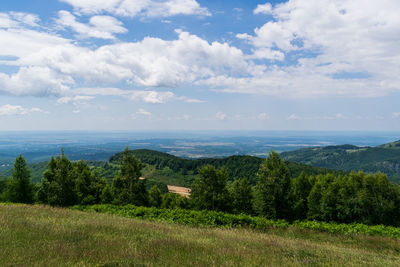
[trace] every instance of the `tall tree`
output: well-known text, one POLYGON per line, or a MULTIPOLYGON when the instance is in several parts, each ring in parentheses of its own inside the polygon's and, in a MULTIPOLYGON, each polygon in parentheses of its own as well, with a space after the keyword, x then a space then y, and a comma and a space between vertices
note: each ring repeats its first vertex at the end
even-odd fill
POLYGON ((91 170, 87 164, 83 161, 79 161, 73 164, 74 169, 75 183, 75 188, 77 195, 77 199, 78 203, 85 205, 99 203, 101 200, 101 195, 104 188, 107 184, 106 180, 99 177, 97 173, 91 170))
POLYGON ((13 202, 22 203, 33 203, 33 186, 31 182, 30 171, 27 166, 25 159, 22 155, 19 155, 14 162, 14 166, 12 174, 12 180, 8 182, 8 187, 6 193, 6 197, 9 201, 13 202))
POLYGON ((39 201, 52 205, 61 206, 66 206, 73 205, 77 203, 77 197, 75 187, 75 182, 76 178, 73 171, 73 166, 69 159, 64 155, 64 151, 61 149, 61 155, 58 155, 56 158, 52 157, 48 164, 47 169, 43 175, 42 184, 38 194, 39 201))
POLYGON ((243 213, 250 214, 253 212, 252 203, 253 194, 252 192, 252 188, 247 178, 241 178, 243 179, 238 179, 233 182, 230 188, 232 200, 232 211, 236 213, 243 213))
POLYGON ((278 218, 282 219, 290 217, 290 206, 289 202, 290 184, 290 177, 289 170, 284 161, 280 157, 278 153, 271 151, 268 156, 268 158, 261 163, 257 176, 258 180, 255 190, 254 201, 254 210, 260 215, 270 218, 278 218))
POLYGON ((211 165, 204 165, 199 171, 200 177, 196 179, 192 187, 191 198, 192 203, 196 209, 203 209, 225 211, 230 211, 230 203, 229 194, 226 184, 227 186, 228 175, 227 171, 224 167, 218 170, 211 165))
POLYGON ((145 180, 140 180, 142 165, 140 161, 130 152, 128 146, 124 151, 119 174, 114 178, 112 186, 115 199, 116 203, 123 204, 132 204, 140 206, 144 206, 148 204, 148 193, 145 186, 145 180))
POLYGON ((312 186, 308 178, 303 171, 301 173, 298 177, 291 180, 291 185, 290 200, 293 211, 293 219, 298 219, 302 220, 307 218, 308 206, 307 198, 311 190, 312 186))
POLYGON ((149 205, 155 207, 159 208, 161 206, 162 202, 162 197, 161 192, 158 187, 159 186, 155 185, 149 190, 149 205))

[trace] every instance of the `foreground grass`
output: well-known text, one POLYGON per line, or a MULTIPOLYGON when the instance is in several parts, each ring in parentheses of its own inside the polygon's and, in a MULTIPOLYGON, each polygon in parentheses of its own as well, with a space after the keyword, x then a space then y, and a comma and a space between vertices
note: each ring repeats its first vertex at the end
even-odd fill
POLYGON ((398 266, 400 259, 400 240, 392 238, 355 235, 349 236, 319 232, 291 227, 287 229, 272 229, 264 233, 243 229, 198 228, 159 222, 152 222, 98 213, 87 213, 79 211, 36 205, 32 206, 20 205, 0 205, 0 266, 143 266, 279 266, 332 265, 367 266, 398 266))

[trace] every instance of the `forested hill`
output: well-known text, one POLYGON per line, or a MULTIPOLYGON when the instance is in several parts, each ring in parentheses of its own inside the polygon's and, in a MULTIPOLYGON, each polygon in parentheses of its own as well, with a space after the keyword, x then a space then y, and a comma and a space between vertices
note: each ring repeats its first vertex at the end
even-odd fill
POLYGON ((286 160, 305 164, 320 167, 344 171, 353 171, 362 170, 366 172, 375 172, 379 171, 387 174, 389 179, 396 182, 400 182, 400 141, 394 142, 375 147, 359 147, 351 145, 345 145, 307 148, 281 153, 281 157, 286 160))
MULTIPOLYGON (((191 159, 182 158, 162 152, 145 149, 139 149, 129 151, 138 158, 142 163, 155 166, 158 169, 170 168, 173 172, 185 175, 189 173, 193 174, 197 174, 197 170, 203 165, 210 164, 217 168, 225 166, 231 179, 248 178, 252 184, 256 184, 256 176, 260 163, 265 159, 259 157, 244 155, 237 156, 237 155, 224 158, 213 158, 191 159)), ((292 162, 286 162, 292 177, 297 177, 302 171, 309 175, 313 175, 331 173, 335 171, 324 168, 314 167, 303 164, 292 162)), ((110 157, 110 163, 118 164, 122 158, 122 152, 110 157)))

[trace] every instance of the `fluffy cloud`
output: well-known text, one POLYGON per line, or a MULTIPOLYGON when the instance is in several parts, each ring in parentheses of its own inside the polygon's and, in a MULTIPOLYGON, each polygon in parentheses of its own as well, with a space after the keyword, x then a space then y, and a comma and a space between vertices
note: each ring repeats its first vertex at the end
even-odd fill
MULTIPOLYGON (((171 92, 172 88, 190 85, 207 86, 216 91, 289 97, 376 97, 400 91, 400 38, 400 16, 400 2, 387 0, 381 3, 367 2, 360 0, 349 1, 335 0, 293 0, 273 6, 263 5, 256 8, 255 13, 271 13, 273 20, 267 22, 252 33, 243 33, 236 35, 252 46, 252 54, 245 54, 241 50, 227 43, 207 41, 197 36, 181 30, 176 31, 178 37, 172 40, 150 37, 134 42, 119 42, 97 47, 81 46, 65 38, 40 28, 38 18, 31 14, 19 13, 1 13, 0 18, 0 56, 12 57, 8 60, 1 58, 0 63, 18 68, 16 72, 0 73, 0 92, 17 95, 56 95, 60 97, 71 97, 78 95, 76 87, 92 87, 113 88, 122 85, 135 89, 129 93, 118 91, 121 96, 150 103, 163 103, 173 100, 195 102, 199 100, 177 96, 171 92)), ((91 0, 85 1, 63 0, 73 6, 78 13, 94 15, 87 24, 80 23, 75 15, 65 11, 60 12, 59 24, 72 28, 78 34, 86 37, 111 38, 125 30, 117 19, 95 14, 105 13, 129 16, 139 15, 156 16, 152 13, 169 6, 167 14, 184 14, 194 12, 195 7, 201 8, 196 1, 137 1, 117 0, 103 1, 91 0), (180 8, 175 7, 180 2, 180 8)))
POLYGON ((73 6, 76 11, 83 14, 97 14, 106 12, 114 15, 132 17, 136 16, 159 17, 168 17, 176 15, 200 15, 209 16, 210 14, 206 8, 200 6, 198 2, 194 0, 169 0, 165 1, 145 0, 109 0, 105 1, 101 0, 87 0, 83 1, 79 0, 60 0, 73 6))
MULTIPOLYGON (((178 39, 169 41, 148 37, 138 42, 122 42, 93 49, 79 46, 66 39, 37 30, 32 30, 24 28, 11 28, 0 31, 0 36, 3 40, 0 44, 0 55, 16 57, 9 60, 2 60, 0 63, 19 67, 18 71, 10 74, 0 73, 0 91, 16 95, 51 95, 68 96, 78 81, 86 85, 106 86, 118 84, 122 82, 135 86, 156 87, 176 87, 197 82, 218 75, 246 75, 247 70, 256 73, 262 70, 264 66, 258 66, 248 61, 242 51, 225 43, 214 42, 210 43, 198 36, 177 30, 178 39)), ((132 98, 142 99, 150 103, 165 102, 165 99, 177 99, 188 102, 201 102, 197 100, 183 97, 177 97, 170 93, 140 92, 132 95, 132 98)), ((68 17, 73 14, 65 13, 68 17)))
POLYGON ((126 28, 122 27, 122 23, 113 17, 109 16, 95 16, 91 17, 88 24, 78 22, 73 14, 67 11, 59 11, 57 22, 60 26, 65 27, 69 27, 79 35, 76 36, 83 38, 91 37, 105 39, 115 39, 114 33, 123 33, 128 32, 126 28))
POLYGON ((0 13, 0 28, 15 28, 23 26, 39 27, 38 23, 40 20, 38 16, 34 14, 27 13, 21 12, 9 12, 7 13, 0 13))
POLYGON ((94 99, 94 96, 76 95, 77 96, 69 97, 67 96, 59 98, 57 101, 58 104, 66 104, 71 103, 75 105, 85 104, 90 101, 94 99))
MULTIPOLYGON (((380 2, 357 0, 352 1, 332 0, 292 0, 267 9, 274 19, 255 29, 252 36, 246 33, 238 34, 237 37, 245 40, 253 46, 253 58, 276 60, 284 60, 290 54, 291 60, 296 59, 295 63, 288 66, 271 66, 265 73, 245 79, 235 79, 235 77, 219 77, 220 85, 227 92, 257 93, 269 95, 282 95, 292 97, 338 96, 355 97, 372 97, 384 95, 400 90, 400 80, 396 74, 400 72, 400 41, 398 37, 400 33, 400 2, 387 0, 380 2)), ((253 11, 257 13, 263 13, 260 5, 253 11)), ((218 85, 218 80, 214 78, 210 82, 218 85)))
POLYGON ((152 115, 151 113, 147 111, 142 108, 140 108, 136 113, 137 115, 141 115, 149 117, 152 115))
POLYGON ((226 114, 222 112, 217 112, 215 116, 218 120, 226 120, 228 118, 227 114, 226 114))
POLYGON ((265 3, 267 4, 258 4, 256 8, 257 9, 254 9, 253 13, 256 14, 271 14, 272 10, 272 5, 269 3, 265 3))
POLYGON ((299 116, 295 114, 291 114, 291 115, 287 117, 287 120, 298 120, 301 118, 299 116))
POLYGON ((51 70, 58 74, 59 81, 64 77, 68 77, 73 81, 80 79, 89 84, 115 84, 121 82, 149 87, 176 87, 219 75, 244 75, 248 71, 257 72, 261 68, 247 61, 241 50, 224 43, 214 42, 210 44, 197 36, 184 32, 178 31, 179 38, 177 40, 167 41, 157 38, 146 37, 141 42, 121 43, 103 46, 94 50, 76 46, 71 44, 59 46, 49 46, 18 60, 18 64, 25 66, 40 66, 51 70))
POLYGON ((8 75, 0 72, 0 91, 15 95, 47 96, 50 95, 58 95, 69 90, 69 86, 68 85, 73 83, 72 78, 67 76, 58 74, 56 71, 44 66, 34 66, 30 67, 22 67, 16 74, 8 75))
POLYGON ((129 97, 134 100, 138 99, 141 100, 146 103, 157 104, 159 104, 164 103, 170 99, 174 98, 176 96, 171 92, 165 92, 147 91, 133 91, 129 97))
POLYGON ((7 105, 0 106, 0 116, 20 115, 27 115, 33 112, 34 112, 49 113, 47 112, 35 107, 28 109, 30 108, 25 108, 23 107, 18 105, 14 105, 6 104, 7 105))
MULTIPOLYGON (((298 120, 308 120, 312 121, 319 120, 340 120, 349 118, 340 113, 336 113, 338 114, 331 115, 327 115, 309 116, 300 116, 295 114, 291 114, 291 115, 287 117, 287 120, 293 120, 291 121, 298 120)), ((356 119, 370 119, 369 117, 355 116, 356 119)), ((376 116, 375 119, 376 119, 380 116, 376 116)), ((381 119, 383 118, 381 117, 380 117, 381 119)))
MULTIPOLYGON (((201 103, 204 101, 183 96, 176 96, 173 92, 169 91, 165 91, 161 92, 150 90, 124 90, 117 88, 79 88, 74 90, 76 94, 77 93, 84 94, 88 96, 119 96, 127 98, 134 101, 140 101, 151 104, 162 104, 167 102, 176 100, 191 103, 201 103)), ((64 102, 64 99, 71 100, 71 97, 64 97, 59 99, 64 102)))
POLYGON ((267 120, 271 117, 266 113, 260 113, 257 118, 260 120, 267 120))
POLYGON ((400 112, 393 112, 392 115, 393 118, 400 118, 400 112))

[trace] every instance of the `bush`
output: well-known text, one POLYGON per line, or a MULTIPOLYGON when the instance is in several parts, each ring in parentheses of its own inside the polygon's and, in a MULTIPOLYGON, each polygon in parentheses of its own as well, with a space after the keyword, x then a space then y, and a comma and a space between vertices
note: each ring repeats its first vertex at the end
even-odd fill
POLYGON ((284 220, 272 220, 261 217, 250 216, 245 214, 231 214, 215 211, 208 211, 204 210, 200 211, 179 209, 160 209, 152 207, 138 207, 131 205, 119 206, 107 204, 101 205, 79 206, 70 207, 73 209, 89 212, 99 212, 117 215, 130 218, 136 218, 157 221, 162 221, 192 226, 219 227, 235 228, 240 227, 244 227, 262 231, 266 231, 272 228, 282 228, 295 227, 303 229, 308 229, 338 234, 343 234, 347 235, 354 234, 361 234, 375 236, 385 236, 397 238, 400 237, 400 228, 381 225, 376 225, 370 226, 363 224, 343 224, 312 221, 296 221, 290 224, 284 220))

